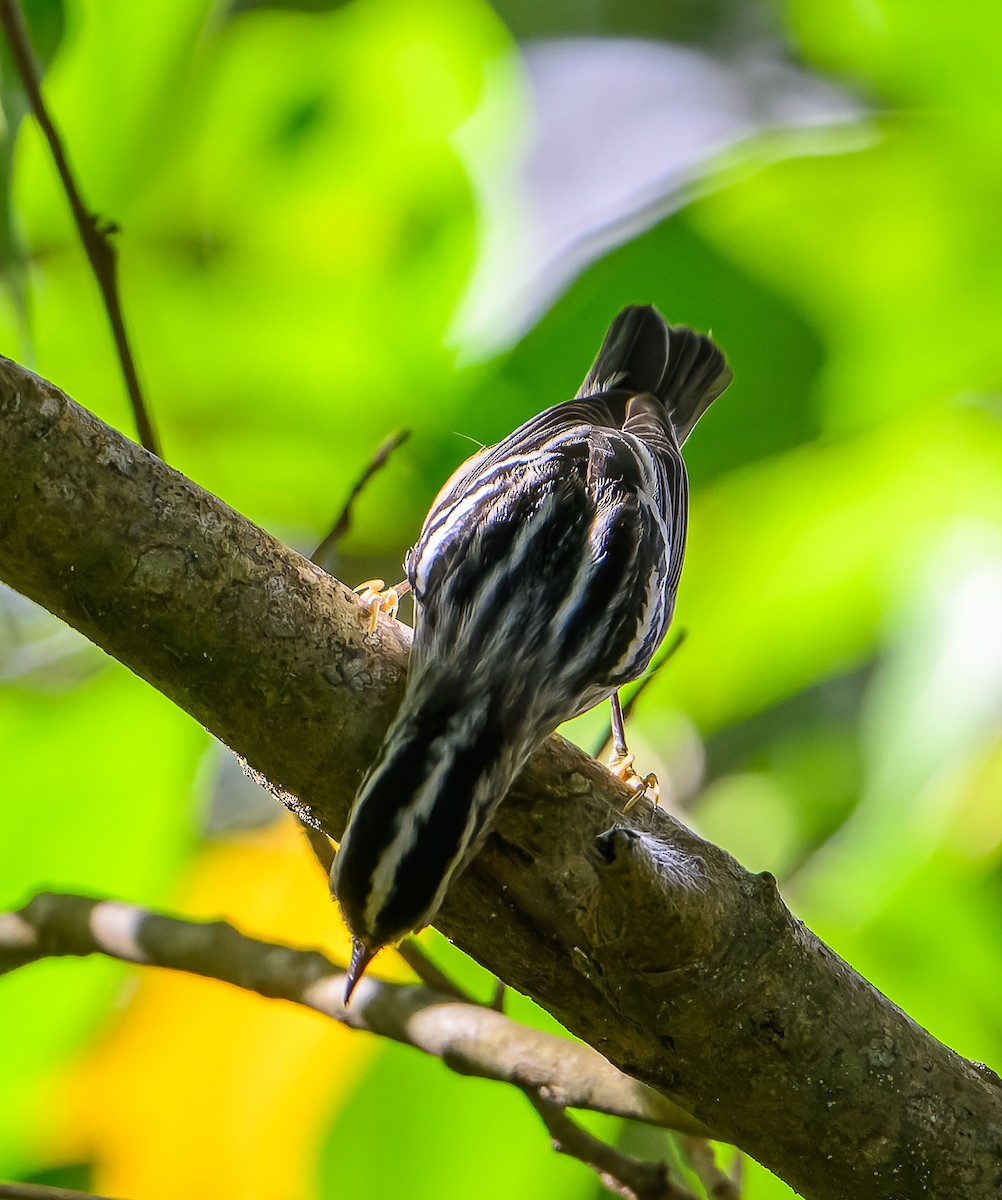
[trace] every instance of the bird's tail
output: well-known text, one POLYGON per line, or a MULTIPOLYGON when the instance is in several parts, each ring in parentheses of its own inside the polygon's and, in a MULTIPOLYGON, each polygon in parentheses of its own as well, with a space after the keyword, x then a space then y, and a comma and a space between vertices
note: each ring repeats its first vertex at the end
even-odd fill
POLYGON ((631 306, 622 310, 611 324, 596 358, 577 394, 579 399, 615 388, 656 395, 666 404, 679 446, 683 443, 702 414, 731 381, 731 371, 722 352, 709 337, 684 326, 670 326, 654 306, 631 306))

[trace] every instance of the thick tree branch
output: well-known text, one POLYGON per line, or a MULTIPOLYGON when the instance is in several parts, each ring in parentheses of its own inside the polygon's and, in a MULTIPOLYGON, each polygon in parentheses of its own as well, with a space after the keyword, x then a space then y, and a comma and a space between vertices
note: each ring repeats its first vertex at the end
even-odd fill
MULTIPOLYGON (((1002 1088, 922 1030, 814 937, 784 907, 771 876, 750 876, 732 858, 644 802, 621 817, 626 792, 601 767, 557 737, 544 744, 503 805, 484 850, 453 888, 436 924, 499 977, 528 993, 621 1069, 661 1090, 725 1139, 736 1143, 813 1200, 939 1196, 962 1200, 996 1196, 1002 1185, 1002 1088)), ((370 635, 367 613, 343 586, 15 364, 0 360, 0 577, 72 624, 182 706, 268 777, 307 821, 338 837, 360 776, 374 755, 400 693, 409 634, 388 620, 370 635)))
POLYGON ((0 975, 46 957, 102 954, 123 961, 178 970, 226 982, 268 997, 303 1005, 355 1029, 368 1031, 420 1049, 460 1073, 511 1084, 523 1090, 545 1088, 548 1101, 558 1106, 586 1109, 702 1136, 710 1132, 658 1092, 620 1072, 592 1048, 517 1023, 489 1008, 456 1000, 423 987, 395 985, 367 977, 347 1009, 343 1002, 345 971, 320 952, 271 943, 242 934, 228 923, 183 920, 125 903, 64 894, 44 893, 35 896, 20 912, 0 913, 0 975))

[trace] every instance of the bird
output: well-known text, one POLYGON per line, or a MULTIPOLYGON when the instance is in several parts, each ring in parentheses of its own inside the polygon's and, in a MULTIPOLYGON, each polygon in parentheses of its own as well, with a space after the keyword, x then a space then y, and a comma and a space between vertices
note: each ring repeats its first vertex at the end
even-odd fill
POLYGON ((699 418, 732 380, 725 356, 710 336, 668 322, 653 305, 632 305, 616 315, 575 398, 547 407, 497 444, 479 450, 456 470, 436 497, 405 563, 414 600, 414 635, 404 698, 356 795, 331 872, 331 885, 353 939, 344 1004, 378 951, 433 921, 450 885, 481 847, 498 806, 529 757, 557 726, 611 697, 617 758, 612 768, 639 793, 652 783, 635 775, 623 734, 617 689, 642 674, 671 624, 684 556, 688 507, 688 480, 680 449, 699 418))

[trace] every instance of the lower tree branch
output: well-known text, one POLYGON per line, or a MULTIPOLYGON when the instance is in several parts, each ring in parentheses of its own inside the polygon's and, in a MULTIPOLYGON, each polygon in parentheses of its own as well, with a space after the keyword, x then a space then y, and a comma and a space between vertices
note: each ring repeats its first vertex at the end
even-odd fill
POLYGON ((520 1024, 486 1007, 463 1002, 424 987, 402 986, 366 977, 347 1009, 343 1002, 345 971, 320 952, 271 943, 244 935, 227 923, 183 920, 121 902, 42 892, 18 912, 0 913, 0 975, 46 957, 103 955, 127 962, 180 970, 308 1007, 355 1029, 367 1031, 411 1046, 437 1058, 458 1073, 494 1080, 534 1091, 544 1087, 550 1104, 596 1111, 701 1136, 710 1132, 662 1095, 619 1071, 592 1048, 520 1024))
POLYGON ((26 1183, 10 1183, 0 1182, 0 1200, 111 1200, 111 1198, 55 1186, 26 1183))
MULTIPOLYGON (((770 875, 750 876, 728 855, 643 801, 623 817, 626 790, 583 753, 555 736, 540 749, 502 806, 485 848, 453 888, 435 924, 494 974, 534 997, 572 1031, 626 1072, 660 1090, 719 1136, 738 1145, 813 1200, 996 1197, 1002 1187, 1002 1089, 911 1021, 788 913, 770 875)), ((303 819, 337 839, 362 773, 371 761, 401 693, 409 631, 387 619, 369 634, 368 615, 348 589, 14 363, 0 359, 0 577, 66 620, 179 704, 259 770, 303 819)))

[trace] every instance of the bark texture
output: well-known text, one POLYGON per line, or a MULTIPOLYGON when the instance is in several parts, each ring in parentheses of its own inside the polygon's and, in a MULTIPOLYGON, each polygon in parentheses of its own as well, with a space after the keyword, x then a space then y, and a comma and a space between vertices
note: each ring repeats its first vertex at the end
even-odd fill
MULTIPOLYGON (((986 1199, 1002 1194, 1002 1088, 997 1077, 945 1048, 858 975, 788 912, 770 875, 749 875, 731 857, 644 802, 623 817, 624 790, 587 756, 557 737, 539 751, 508 797, 484 850, 453 888, 436 924, 461 947, 510 984, 528 993, 621 1069, 656 1088, 814 1200, 986 1199)), ((180 705, 263 774, 307 820, 338 837, 355 790, 399 699, 406 663, 408 631, 388 621, 368 634, 368 616, 347 588, 15 363, 0 359, 0 578, 63 618, 180 705)))

